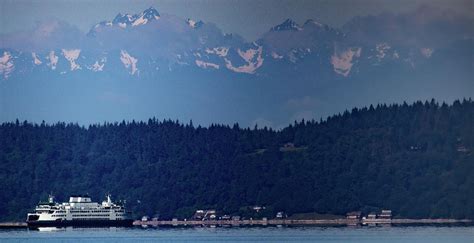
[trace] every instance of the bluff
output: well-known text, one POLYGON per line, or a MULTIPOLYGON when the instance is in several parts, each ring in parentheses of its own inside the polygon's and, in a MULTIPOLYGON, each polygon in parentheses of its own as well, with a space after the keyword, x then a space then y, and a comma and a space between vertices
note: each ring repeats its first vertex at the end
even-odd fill
POLYGON ((111 193, 115 199, 124 201, 136 216, 160 214, 160 218, 189 217, 195 209, 214 208, 223 213, 232 214, 245 214, 245 206, 265 205, 270 216, 280 210, 289 214, 311 212, 341 214, 354 210, 368 211, 383 208, 392 209, 396 217, 424 218, 474 218, 474 102, 470 99, 447 104, 432 101, 363 107, 331 116, 324 120, 300 121, 278 130, 266 127, 242 128, 238 125, 211 125, 207 127, 195 126, 191 121, 186 124, 176 121, 151 119, 147 121, 94 124, 87 127, 59 122, 55 124, 20 122, 6 122, 0 125, 0 220, 23 220, 27 212, 52 191, 59 200, 66 200, 69 194, 86 193, 99 201, 107 193, 111 193))

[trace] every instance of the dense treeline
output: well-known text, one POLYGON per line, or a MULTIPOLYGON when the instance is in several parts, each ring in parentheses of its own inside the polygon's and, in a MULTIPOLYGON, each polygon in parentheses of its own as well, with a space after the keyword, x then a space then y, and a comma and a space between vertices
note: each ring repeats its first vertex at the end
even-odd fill
POLYGON ((470 100, 456 101, 451 105, 439 105, 435 101, 354 109, 328 118, 323 121, 299 121, 279 131, 266 128, 240 128, 238 124, 232 126, 214 125, 203 127, 168 120, 162 121, 151 119, 146 122, 125 122, 84 127, 73 124, 58 123, 53 125, 22 122, 3 123, 0 127, 0 220, 21 220, 41 200, 46 200, 48 192, 53 192, 59 200, 67 200, 68 194, 87 193, 99 201, 109 191, 115 199, 126 200, 126 204, 136 215, 159 214, 162 218, 187 217, 197 208, 215 208, 224 213, 234 214, 243 213, 242 208, 251 205, 265 205, 270 213, 281 210, 288 213, 311 212, 342 214, 352 210, 374 210, 380 208, 391 208, 397 217, 432 217, 474 218, 474 101, 470 100))

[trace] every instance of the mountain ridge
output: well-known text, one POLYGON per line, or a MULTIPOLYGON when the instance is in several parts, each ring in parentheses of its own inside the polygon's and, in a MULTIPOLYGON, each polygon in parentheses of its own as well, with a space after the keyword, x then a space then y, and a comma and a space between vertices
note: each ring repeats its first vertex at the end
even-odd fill
MULTIPOLYGON (((424 44, 417 40, 406 36, 417 36, 409 33, 422 33, 413 29, 408 33, 396 33, 396 37, 390 37, 394 31, 377 33, 380 28, 376 23, 393 23, 401 23, 397 29, 409 28, 402 25, 407 19, 417 19, 422 27, 437 21, 444 21, 449 24, 464 23, 465 19, 444 14, 430 14, 436 11, 422 7, 411 14, 398 15, 382 14, 376 16, 356 17, 351 20, 339 30, 332 28, 310 19, 301 26, 289 19, 275 26, 260 39, 254 42, 263 47, 261 51, 255 46, 237 39, 234 43, 225 42, 225 35, 216 27, 205 27, 205 22, 160 15, 156 9, 151 7, 138 14, 119 14, 111 21, 103 21, 94 26, 87 35, 80 37, 81 41, 70 41, 66 39, 55 46, 50 44, 70 34, 71 28, 54 22, 38 26, 37 46, 45 45, 45 49, 63 50, 75 45, 74 50, 87 49, 97 53, 92 56, 80 57, 89 61, 87 65, 91 66, 103 59, 97 55, 113 50, 109 48, 120 48, 136 59, 145 52, 151 52, 137 66, 152 59, 161 59, 169 65, 189 65, 204 69, 224 70, 250 74, 254 74, 267 62, 277 61, 281 59, 294 63, 301 60, 319 48, 336 50, 325 59, 333 65, 334 73, 346 77, 350 75, 354 60, 358 58, 370 58, 367 54, 373 48, 378 52, 383 52, 385 48, 392 48, 392 57, 399 59, 413 66, 421 58, 430 58, 440 46, 432 40, 424 44), (230 56, 214 55, 213 48, 228 48, 230 56), (137 49, 136 45, 150 46, 152 40, 159 44, 148 50, 137 49), (263 57, 258 61, 251 54, 256 52, 263 57), (355 48, 361 48, 361 53, 357 55, 351 52, 355 48), (415 16, 420 12, 424 13, 425 19, 415 16), (402 39, 413 39, 411 45, 402 39), (369 30, 371 25, 378 29, 369 30), (365 36, 375 36, 370 40, 365 36), (401 49, 396 51, 392 45, 401 49), (320 41, 327 44, 322 47, 320 41), (361 33, 369 33, 361 37, 361 33), (342 51, 341 46, 347 46, 342 51), (137 29, 132 27, 142 27, 137 29)), ((14 71, 4 66, 14 65, 17 55, 10 53, 15 50, 22 51, 21 47, 9 49, 9 42, 7 37, 3 45, 0 73, 6 80, 14 71)), ((458 39, 466 35, 472 38, 474 34, 464 27, 455 32, 458 37, 443 36, 441 41, 458 39)), ((50 53, 41 52, 40 48, 33 59, 36 65, 43 65, 37 61, 42 57, 47 59, 50 53)), ((378 53, 378 59, 384 58, 386 53, 378 53)), ((154 67, 141 68, 152 72, 154 67)), ((126 70, 128 63, 122 63, 126 70)), ((24 46, 32 46, 27 41, 24 46)), ((128 71, 132 75, 138 73, 128 71)), ((78 39, 75 33, 73 39, 78 39)))

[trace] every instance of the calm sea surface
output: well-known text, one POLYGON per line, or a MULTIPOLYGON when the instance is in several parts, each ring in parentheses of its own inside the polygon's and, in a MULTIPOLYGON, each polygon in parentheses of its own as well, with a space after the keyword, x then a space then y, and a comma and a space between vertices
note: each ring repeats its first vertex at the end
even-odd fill
POLYGON ((434 227, 360 227, 356 228, 344 227, 337 228, 331 227, 327 228, 321 227, 284 227, 240 228, 236 227, 230 228, 153 228, 146 229, 136 228, 96 228, 80 229, 76 228, 56 229, 45 229, 40 231, 30 230, 0 230, 0 242, 227 242, 329 242, 333 243, 340 242, 381 242, 385 243, 400 242, 413 242, 426 243, 441 242, 445 243, 456 242, 474 243, 474 227, 434 227))

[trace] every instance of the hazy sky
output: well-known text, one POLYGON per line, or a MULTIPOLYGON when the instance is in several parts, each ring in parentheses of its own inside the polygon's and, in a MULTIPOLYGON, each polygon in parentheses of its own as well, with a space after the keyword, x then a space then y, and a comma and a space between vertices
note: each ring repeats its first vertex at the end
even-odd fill
POLYGON ((216 23, 225 33, 238 33, 248 40, 254 40, 274 25, 278 24, 287 18, 291 18, 299 23, 301 23, 310 18, 335 26, 340 26, 353 16, 360 15, 377 14, 384 11, 397 12, 403 12, 412 10, 422 4, 428 4, 442 8, 449 8, 467 14, 474 15, 474 0, 361 0, 357 1, 343 0, 144 0, 138 1, 126 0, 0 0, 0 33, 12 32, 32 27, 37 20, 53 17, 64 20, 79 27, 85 32, 89 30, 91 26, 103 20, 112 20, 119 13, 138 13, 151 6, 155 7, 160 13, 173 14, 185 18, 191 18, 216 23))

